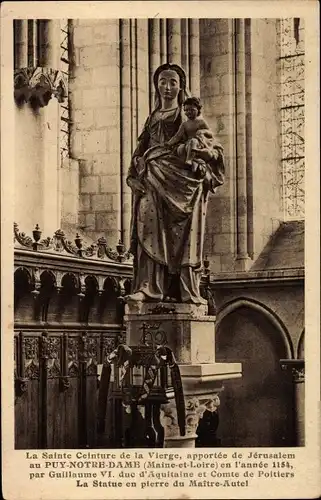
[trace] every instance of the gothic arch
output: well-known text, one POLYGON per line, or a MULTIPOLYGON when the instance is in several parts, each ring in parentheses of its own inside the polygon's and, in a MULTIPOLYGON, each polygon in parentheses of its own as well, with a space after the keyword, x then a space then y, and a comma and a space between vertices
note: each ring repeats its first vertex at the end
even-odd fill
POLYGON ((42 284, 49 283, 49 281, 52 285, 52 286, 56 287, 57 283, 55 274, 50 270, 45 269, 40 272, 40 279, 42 284))
POLYGON ((119 285, 117 279, 114 277, 110 276, 106 278, 105 277, 103 286, 104 290, 112 291, 115 293, 117 293, 119 288, 119 285))
POLYGON ((70 272, 67 272, 63 274, 61 281, 62 288, 68 288, 76 290, 79 285, 79 280, 74 273, 70 272))
POLYGON ((294 359, 294 351, 290 336, 288 331, 284 324, 278 316, 271 310, 267 307, 261 303, 252 299, 246 298, 238 298, 224 305, 224 307, 218 312, 216 322, 216 328, 218 328, 222 320, 227 316, 233 312, 241 307, 247 307, 255 310, 265 316, 272 324, 280 334, 286 349, 288 359, 294 359))
POLYGON ((18 266, 14 271, 14 277, 15 279, 19 279, 20 277, 25 280, 28 284, 29 285, 31 285, 32 277, 30 270, 25 267, 21 266, 18 266))
POLYGON ((84 282, 85 280, 86 289, 97 292, 99 287, 98 281, 96 277, 96 276, 88 274, 89 275, 86 275, 84 282))

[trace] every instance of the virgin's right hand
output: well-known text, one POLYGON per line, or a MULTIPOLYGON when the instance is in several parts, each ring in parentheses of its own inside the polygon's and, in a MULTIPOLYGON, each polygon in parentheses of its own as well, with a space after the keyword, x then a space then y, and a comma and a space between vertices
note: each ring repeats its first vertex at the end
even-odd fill
POLYGON ((129 178, 127 182, 129 186, 132 190, 133 191, 141 194, 145 194, 146 192, 144 185, 138 180, 133 178, 129 178))

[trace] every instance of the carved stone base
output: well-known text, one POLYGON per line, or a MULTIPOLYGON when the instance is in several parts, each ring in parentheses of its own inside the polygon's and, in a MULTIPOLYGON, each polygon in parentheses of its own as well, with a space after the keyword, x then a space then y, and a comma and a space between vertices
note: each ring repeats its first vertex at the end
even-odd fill
POLYGON ((186 315, 190 317, 201 317, 206 315, 208 311, 207 305, 182 303, 158 302, 128 301, 126 307, 126 314, 131 315, 147 315, 168 314, 172 314, 176 316, 181 314, 186 315))
POLYGON ((184 437, 180 435, 175 400, 170 397, 170 402, 161 406, 160 422, 164 429, 164 447, 194 447, 197 439, 197 446, 218 446, 219 441, 216 435, 218 420, 219 393, 223 390, 223 380, 241 377, 241 363, 215 363, 215 316, 207 316, 207 307, 202 305, 167 303, 158 303, 128 302, 125 309, 125 320, 127 331, 127 345, 135 345, 142 342, 153 346, 162 345, 168 345, 173 351, 180 368, 185 404, 185 419, 186 429, 184 437))
POLYGON ((167 344, 173 351, 178 362, 183 363, 213 363, 215 359, 215 317, 206 315, 207 311, 207 306, 190 304, 166 303, 157 303, 157 304, 138 302, 126 303, 125 314, 125 321, 127 325, 127 344, 134 345, 140 342, 143 338, 153 345, 162 344, 167 344))

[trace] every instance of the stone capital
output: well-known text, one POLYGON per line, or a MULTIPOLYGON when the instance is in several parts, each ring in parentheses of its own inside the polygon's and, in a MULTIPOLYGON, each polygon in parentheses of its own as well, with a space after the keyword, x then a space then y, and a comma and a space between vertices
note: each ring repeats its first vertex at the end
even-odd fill
POLYGON ((185 419, 186 429, 185 436, 180 436, 175 401, 171 400, 169 403, 161 405, 161 423, 164 428, 165 447, 171 447, 175 446, 180 447, 195 447, 195 440, 197 436, 196 432, 198 427, 199 422, 206 410, 212 413, 217 411, 220 404, 220 401, 218 393, 214 393, 210 395, 209 394, 193 396, 195 395, 185 396, 185 419))
POLYGON ((46 107, 52 97, 55 97, 59 103, 63 103, 67 97, 67 85, 62 72, 51 68, 43 67, 37 67, 35 68, 30 67, 26 68, 19 68, 14 71, 14 96, 17 103, 29 102, 34 107, 46 107))
POLYGON ((297 368, 292 368, 292 372, 293 382, 296 383, 300 383, 305 382, 305 370, 304 365, 303 367, 297 368))
POLYGON ((303 383, 305 380, 305 361, 301 359, 281 359, 280 362, 281 368, 291 373, 292 377, 293 383, 297 384, 298 383, 303 383))

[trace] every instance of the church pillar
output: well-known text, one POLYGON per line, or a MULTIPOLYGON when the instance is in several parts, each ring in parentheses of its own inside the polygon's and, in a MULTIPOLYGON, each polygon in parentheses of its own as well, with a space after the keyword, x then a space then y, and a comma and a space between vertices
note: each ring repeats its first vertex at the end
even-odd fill
MULTIPOLYGON (((60 227, 60 221, 59 190, 60 161, 59 152, 60 118, 59 102, 55 99, 50 99, 42 114, 43 132, 43 200, 44 224, 43 229, 45 233, 50 235, 54 233, 56 229, 60 227)), ((38 26, 38 47, 39 59, 38 64, 49 71, 58 70, 60 56, 59 52, 60 44, 60 28, 59 21, 55 20, 40 20, 38 26)))
POLYGON ((237 19, 235 22, 235 100, 236 109, 235 111, 236 139, 236 218, 237 228, 236 269, 242 271, 246 270, 250 261, 248 251, 248 194, 247 189, 248 185, 247 178, 247 157, 246 153, 248 128, 247 127, 246 78, 246 44, 245 23, 245 19, 237 19))
POLYGON ((150 85, 150 110, 152 111, 154 105, 155 95, 155 91, 153 81, 153 75, 158 66, 161 64, 161 33, 160 29, 161 19, 149 19, 149 63, 150 85))
POLYGON ((299 369, 293 370, 292 377, 293 375, 293 380, 295 393, 296 407, 296 428, 297 442, 298 446, 305 446, 305 420, 304 416, 305 412, 305 382, 304 363, 299 369))
POLYGON ((39 20, 39 66, 46 67, 55 69, 58 67, 60 42, 59 37, 59 21, 55 20, 39 20))
MULTIPOLYGON (((137 91, 138 97, 137 106, 138 128, 138 134, 140 134, 144 124, 150 112, 150 101, 149 97, 150 87, 150 54, 149 47, 150 43, 149 34, 149 19, 136 19, 137 27, 137 91)), ((158 34, 158 40, 160 39, 160 31, 159 26, 160 22, 158 22, 158 27, 156 23, 155 29, 158 34)), ((160 56, 159 52, 160 48, 160 43, 158 42, 158 54, 156 54, 156 63, 158 59, 160 65, 160 56)), ((135 146, 137 141, 137 136, 135 139, 135 146)), ((154 60, 153 65, 156 64, 154 60)))
POLYGON ((167 30, 166 19, 160 19, 160 60, 161 64, 162 64, 166 63, 167 59, 167 30))
POLYGON ((189 83, 189 20, 187 19, 181 19, 181 64, 186 74, 186 75, 188 86, 190 86, 189 83))
POLYGON ((61 166, 60 161, 59 138, 60 130, 60 115, 59 104, 56 99, 52 99, 43 111, 42 119, 43 127, 43 202, 44 224, 43 229, 46 235, 52 235, 60 225, 61 207, 59 202, 60 198, 59 193, 59 187, 60 183, 59 179, 61 166))
POLYGON ((67 96, 67 85, 64 77, 59 70, 60 52, 60 20, 24 20, 15 22, 14 28, 15 60, 14 91, 16 104, 17 124, 16 130, 17 138, 16 162, 17 176, 17 195, 19 202, 16 209, 15 220, 24 231, 32 230, 37 222, 41 227, 43 234, 50 235, 60 226, 61 209, 60 205, 59 188, 60 163, 59 150, 60 113, 59 104, 63 102, 67 96), (25 209, 24 199, 35 199, 34 208, 29 211, 25 209))
POLYGON ((305 363, 303 359, 296 360, 290 359, 280 360, 282 369, 290 373, 294 389, 295 409, 295 424, 296 446, 305 446, 305 363))
POLYGON ((181 63, 181 23, 180 19, 168 19, 167 24, 167 29, 168 51, 168 63, 174 63, 180 65, 181 63))
POLYGON ((188 21, 189 29, 189 72, 190 90, 192 94, 197 97, 200 97, 200 51, 199 28, 199 19, 191 19, 188 21))
POLYGON ((28 20, 14 20, 14 28, 16 40, 15 41, 15 68, 26 68, 28 65, 28 20))
POLYGON ((138 116, 138 90, 137 79, 138 75, 137 58, 137 20, 133 18, 130 22, 130 57, 131 79, 131 101, 132 105, 131 108, 132 117, 131 115, 132 133, 132 150, 133 152, 138 134, 137 120, 138 116))
POLYGON ((136 138, 133 138, 132 121, 133 94, 131 86, 132 82, 131 53, 132 53, 131 42, 132 29, 131 28, 131 20, 123 19, 120 22, 120 90, 121 94, 120 99, 120 121, 121 147, 120 180, 121 202, 121 218, 120 225, 121 239, 127 249, 129 245, 129 238, 130 216, 131 206, 129 201, 131 196, 130 189, 127 185, 126 181, 128 169, 131 161, 131 156, 133 145, 136 138))

